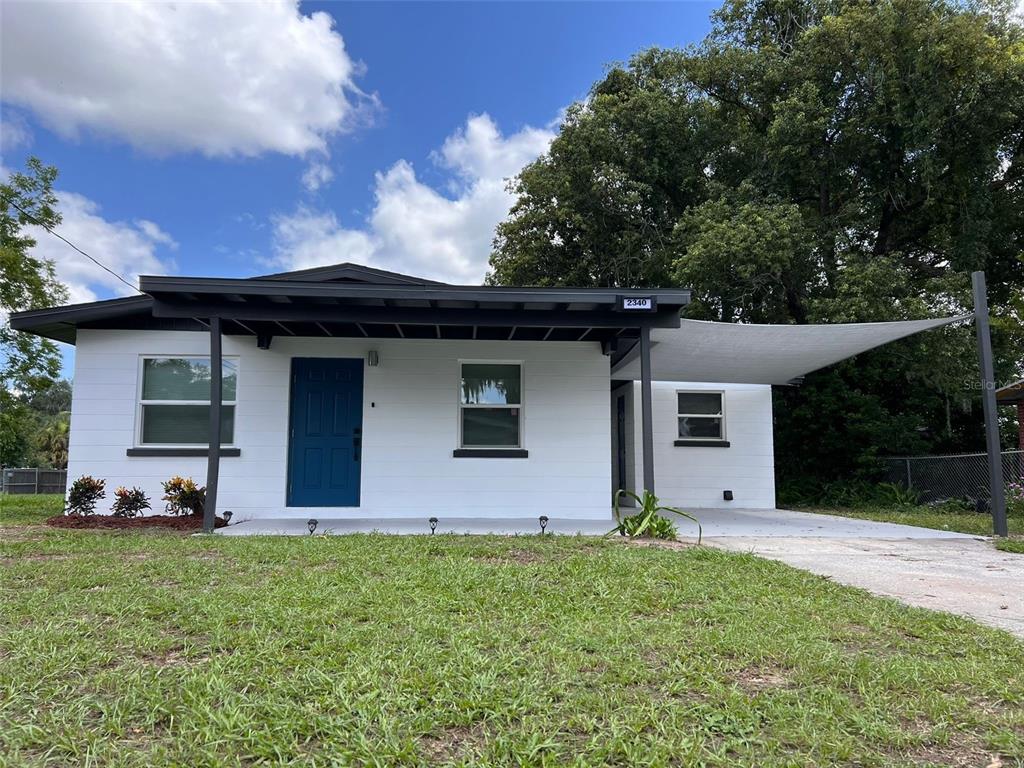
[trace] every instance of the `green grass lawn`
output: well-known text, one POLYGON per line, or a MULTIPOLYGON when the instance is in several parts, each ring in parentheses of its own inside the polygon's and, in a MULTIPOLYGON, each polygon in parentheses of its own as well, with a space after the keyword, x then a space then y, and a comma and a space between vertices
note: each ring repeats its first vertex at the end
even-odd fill
POLYGON ((274 538, 192 537, 173 534, 64 531, 23 524, 48 515, 0 501, 0 658, 0 766, 442 765, 987 766, 999 754, 1004 766, 1019 765, 1024 754, 1024 643, 964 619, 902 606, 771 561, 707 548, 669 549, 634 547, 617 541, 553 537, 359 536, 274 538))

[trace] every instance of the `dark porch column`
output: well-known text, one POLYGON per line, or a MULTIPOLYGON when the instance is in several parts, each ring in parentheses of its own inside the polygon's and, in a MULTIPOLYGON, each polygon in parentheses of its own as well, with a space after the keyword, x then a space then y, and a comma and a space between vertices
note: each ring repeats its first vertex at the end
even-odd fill
POLYGON ((996 384, 994 378, 985 275, 980 271, 972 273, 975 311, 975 321, 979 356, 989 475, 991 508, 994 534, 1005 537, 1008 533, 998 422, 998 413, 995 394, 996 384))
POLYGON ((203 530, 207 533, 213 533, 216 511, 221 440, 222 384, 222 348, 221 321, 219 317, 212 317, 209 322, 210 332, 210 398, 208 460, 206 484, 206 499, 204 510, 203 530))
POLYGON ((640 331, 641 394, 642 412, 642 451, 643 473, 643 486, 645 490, 655 493, 653 445, 652 387, 651 378, 651 349, 650 326, 643 326, 640 331))

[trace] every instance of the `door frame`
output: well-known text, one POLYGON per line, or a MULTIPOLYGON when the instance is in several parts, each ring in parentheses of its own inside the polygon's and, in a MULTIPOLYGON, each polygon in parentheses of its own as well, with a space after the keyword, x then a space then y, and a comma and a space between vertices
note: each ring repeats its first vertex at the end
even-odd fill
POLYGON ((286 437, 286 473, 284 479, 285 509, 305 509, 322 508, 357 509, 361 507, 362 495, 362 460, 363 416, 365 396, 365 362, 362 357, 332 356, 294 356, 289 358, 287 397, 288 419, 286 437), (317 360, 332 361, 343 360, 359 363, 361 388, 359 392, 360 398, 359 423, 352 428, 358 433, 360 457, 357 463, 357 478, 355 504, 312 505, 298 505, 292 503, 291 483, 293 466, 294 410, 294 393, 297 382, 295 364, 300 361, 317 360))

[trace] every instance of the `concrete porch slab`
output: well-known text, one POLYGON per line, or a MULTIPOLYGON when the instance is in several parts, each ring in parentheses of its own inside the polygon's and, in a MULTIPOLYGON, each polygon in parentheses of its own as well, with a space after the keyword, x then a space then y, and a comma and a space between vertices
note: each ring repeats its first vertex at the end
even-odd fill
MULTIPOLYGON (((923 539, 960 539, 973 537, 961 533, 779 509, 758 510, 738 509, 697 509, 692 512, 701 521, 705 538, 734 538, 923 539)), ((320 518, 315 533, 342 534, 376 532, 392 534, 430 534, 427 517, 412 518, 320 518)), ((439 517, 437 533, 517 535, 540 533, 538 516, 499 519, 439 517)), ((260 518, 236 523, 216 531, 222 535, 309 535, 305 518, 260 518)), ((615 526, 610 509, 607 516, 588 519, 568 519, 551 516, 546 529, 549 533, 569 535, 603 535, 615 526)), ((685 539, 696 538, 697 525, 680 516, 677 521, 680 537, 685 539)))

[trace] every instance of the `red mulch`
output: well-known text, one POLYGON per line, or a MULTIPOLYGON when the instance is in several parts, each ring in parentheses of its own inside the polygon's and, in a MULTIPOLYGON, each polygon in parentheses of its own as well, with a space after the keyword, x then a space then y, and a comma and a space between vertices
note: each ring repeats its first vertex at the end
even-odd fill
MULTIPOLYGON (((180 531, 202 530, 203 516, 188 515, 180 516, 158 515, 130 518, 118 518, 107 515, 82 516, 78 515, 57 515, 47 519, 46 524, 55 527, 73 529, 135 529, 157 527, 180 531)), ((221 517, 215 517, 215 528, 228 525, 221 517)))

